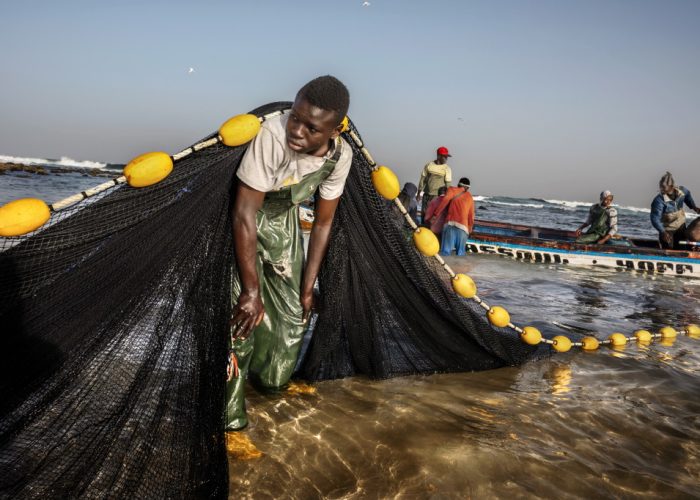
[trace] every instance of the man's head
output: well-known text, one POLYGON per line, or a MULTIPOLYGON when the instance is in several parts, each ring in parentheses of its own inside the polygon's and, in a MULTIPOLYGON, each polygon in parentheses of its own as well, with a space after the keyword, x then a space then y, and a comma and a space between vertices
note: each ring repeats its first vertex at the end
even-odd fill
POLYGON ((329 140, 334 139, 341 133, 342 127, 341 122, 347 113, 349 105, 349 92, 343 83, 331 76, 327 75, 314 79, 302 87, 297 94, 288 119, 286 129, 287 142, 290 149, 299 153, 322 156, 328 151, 329 140))
POLYGON ((671 173, 667 171, 662 177, 659 182, 659 189, 662 194, 670 194, 674 191, 675 187, 675 182, 671 173))
POLYGON ((443 164, 447 162, 447 158, 452 156, 449 154, 449 150, 446 147, 442 146, 437 149, 436 155, 437 153, 437 158, 436 163, 441 164, 443 164))
POLYGON ((611 205, 613 200, 613 195, 610 190, 606 190, 600 193, 600 205, 604 207, 607 207, 611 205))
POLYGON ((458 183, 458 187, 461 187, 467 190, 470 188, 470 181, 468 178, 464 177, 461 177, 458 183))

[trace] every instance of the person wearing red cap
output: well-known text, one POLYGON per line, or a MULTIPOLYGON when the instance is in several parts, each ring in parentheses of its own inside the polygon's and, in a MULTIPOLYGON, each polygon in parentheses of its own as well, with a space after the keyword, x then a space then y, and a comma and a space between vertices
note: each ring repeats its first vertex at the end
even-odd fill
POLYGON ((447 158, 451 156, 447 148, 442 146, 437 149, 437 156, 435 160, 428 163, 424 166, 419 182, 418 187, 419 196, 422 197, 422 205, 424 213, 429 205, 431 200, 437 196, 439 187, 450 187, 452 179, 452 173, 450 168, 447 164, 447 158))

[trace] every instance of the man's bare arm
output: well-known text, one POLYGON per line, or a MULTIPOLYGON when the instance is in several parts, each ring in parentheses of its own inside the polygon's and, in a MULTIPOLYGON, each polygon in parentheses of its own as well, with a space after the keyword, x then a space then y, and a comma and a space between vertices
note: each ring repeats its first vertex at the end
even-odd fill
POLYGON ((232 215, 233 232, 237 266, 241 281, 242 290, 237 303, 233 309, 230 323, 236 330, 234 336, 244 338, 248 337, 254 328, 262 321, 264 314, 264 309, 261 298, 259 280, 256 267, 257 235, 256 214, 263 204, 265 193, 254 189, 239 180, 232 215))
POLYGON ((340 200, 340 197, 331 200, 327 200, 319 197, 316 203, 314 223, 312 229, 308 249, 308 256, 302 280, 300 300, 303 310, 303 320, 306 321, 310 315, 313 304, 313 287, 319 272, 321 263, 326 254, 328 246, 330 233, 335 212, 340 200))

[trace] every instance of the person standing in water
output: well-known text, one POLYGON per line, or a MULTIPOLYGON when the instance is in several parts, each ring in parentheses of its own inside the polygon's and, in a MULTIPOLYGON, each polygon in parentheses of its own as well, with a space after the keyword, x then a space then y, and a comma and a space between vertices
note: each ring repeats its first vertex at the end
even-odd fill
POLYGON ((473 199, 470 191, 470 182, 468 178, 464 177, 459 180, 458 186, 448 188, 445 196, 435 212, 435 217, 439 218, 443 212, 447 213, 442 233, 440 255, 447 256, 454 250, 458 256, 466 255, 466 244, 468 236, 473 230, 475 215, 473 199))
POLYGON ((447 158, 451 156, 447 148, 442 146, 437 149, 437 156, 435 160, 430 162, 425 165, 421 174, 418 186, 418 190, 419 196, 422 200, 422 210, 424 215, 432 199, 438 195, 438 189, 441 187, 450 187, 452 180, 452 174, 451 169, 447 163, 447 158))
POLYGON ((576 231, 576 242, 587 244, 594 243, 603 245, 618 233, 618 217, 617 210, 612 205, 613 199, 613 195, 608 189, 600 193, 600 202, 591 206, 587 219, 576 231), (582 235, 582 230, 590 225, 587 232, 582 235))
POLYGON ((349 105, 349 94, 345 85, 332 76, 321 76, 304 85, 297 94, 290 112, 266 120, 246 151, 237 172, 238 182, 232 215, 236 270, 232 284, 233 302, 224 428, 228 431, 240 430, 248 424, 245 405, 244 386, 247 378, 258 387, 267 390, 280 390, 287 384, 295 367, 306 324, 312 309, 314 284, 328 247, 331 226, 352 161, 352 149, 340 136, 349 105), (317 190, 315 218, 309 241, 306 265, 296 206, 317 190))
POLYGON ((680 240, 686 240, 686 217, 684 209, 684 205, 700 214, 700 210, 695 203, 689 190, 682 186, 676 186, 673 176, 669 171, 659 181, 659 194, 652 200, 650 218, 653 226, 659 233, 659 241, 662 248, 667 249, 678 249, 680 240))

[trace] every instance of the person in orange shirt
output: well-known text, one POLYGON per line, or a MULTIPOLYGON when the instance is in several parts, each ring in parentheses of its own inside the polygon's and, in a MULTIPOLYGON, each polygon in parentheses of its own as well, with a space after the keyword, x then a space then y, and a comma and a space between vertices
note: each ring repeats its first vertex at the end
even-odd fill
POLYGON ((436 236, 440 237, 443 229, 447 213, 444 210, 439 218, 434 216, 437 209, 440 205, 446 194, 447 188, 443 186, 438 189, 438 196, 430 201, 430 203, 424 213, 424 226, 429 227, 436 236))
POLYGON ((466 243, 468 236, 472 231, 474 223, 475 213, 474 205, 472 196, 469 190, 470 186, 470 182, 468 178, 464 177, 460 179, 457 187, 449 187, 445 196, 435 212, 435 216, 439 218, 444 211, 448 212, 445 219, 445 224, 442 231, 442 240, 440 254, 444 256, 451 255, 452 251, 456 250, 456 255, 460 256, 466 254, 466 243))

